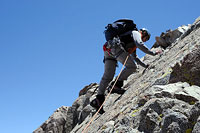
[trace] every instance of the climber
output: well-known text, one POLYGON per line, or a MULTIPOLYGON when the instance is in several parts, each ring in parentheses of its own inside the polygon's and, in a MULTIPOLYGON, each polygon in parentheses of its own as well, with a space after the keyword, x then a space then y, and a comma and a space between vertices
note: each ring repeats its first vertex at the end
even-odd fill
MULTIPOLYGON (((136 52, 136 48, 138 48, 147 54, 155 56, 156 55, 160 53, 160 51, 154 52, 150 51, 143 43, 149 40, 151 35, 147 29, 143 28, 138 31, 136 28, 132 28, 131 31, 126 31, 125 33, 114 35, 112 34, 113 28, 105 27, 107 28, 104 33, 105 33, 106 42, 103 47, 104 53, 104 73, 99 85, 98 91, 95 99, 91 101, 90 105, 98 110, 104 101, 106 99, 105 98, 104 94, 107 87, 109 92, 110 91, 109 82, 112 86, 114 84, 113 77, 114 77, 117 64, 117 60, 118 61, 123 64, 127 56, 131 55, 130 56, 127 61, 125 65, 125 69, 122 72, 111 93, 115 93, 122 94, 126 91, 122 88, 123 84, 123 81, 127 79, 129 75, 130 75, 134 72, 136 72, 136 65, 134 61, 138 64, 145 68, 146 68, 150 65, 144 63, 137 57, 136 52)), ((100 114, 104 113, 103 107, 99 112, 100 114)), ((127 22, 121 23, 122 21, 117 21, 113 23, 120 22, 121 25, 127 22)))

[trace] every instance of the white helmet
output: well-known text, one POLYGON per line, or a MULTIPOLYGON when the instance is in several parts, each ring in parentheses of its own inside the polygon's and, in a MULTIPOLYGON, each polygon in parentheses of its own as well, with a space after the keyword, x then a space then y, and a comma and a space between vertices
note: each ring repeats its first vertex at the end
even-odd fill
POLYGON ((151 35, 149 31, 150 30, 145 29, 147 28, 143 28, 139 30, 143 32, 142 33, 144 37, 147 36, 148 36, 147 40, 149 40, 151 35))

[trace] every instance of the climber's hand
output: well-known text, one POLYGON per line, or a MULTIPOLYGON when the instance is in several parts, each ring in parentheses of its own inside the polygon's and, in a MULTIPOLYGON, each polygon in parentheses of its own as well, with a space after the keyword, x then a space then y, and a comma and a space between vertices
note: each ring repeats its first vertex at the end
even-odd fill
POLYGON ((162 52, 162 50, 157 50, 155 53, 155 55, 161 54, 162 52))

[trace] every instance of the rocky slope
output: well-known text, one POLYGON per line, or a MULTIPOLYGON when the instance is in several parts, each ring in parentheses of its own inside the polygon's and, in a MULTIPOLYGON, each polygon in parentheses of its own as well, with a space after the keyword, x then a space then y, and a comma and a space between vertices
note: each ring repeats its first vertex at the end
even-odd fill
MULTIPOLYGON (((123 88, 127 90, 124 95, 111 94, 104 106, 106 112, 102 115, 98 114, 87 130, 84 132, 93 133, 170 133, 200 133, 200 16, 193 24, 179 27, 174 30, 169 30, 159 36, 161 37, 156 37, 156 43, 153 45, 152 50, 162 49, 163 51, 162 55, 152 56, 146 55, 143 59, 144 62, 151 64, 149 68, 145 70, 141 67, 138 68, 138 72, 131 75, 126 82, 123 88)), ((61 107, 54 112, 52 116, 33 132, 36 133, 81 133, 91 119, 95 112, 95 111, 89 104, 90 101, 95 98, 96 91, 98 88, 98 84, 94 83, 87 86, 80 91, 79 96, 71 107, 61 107)))

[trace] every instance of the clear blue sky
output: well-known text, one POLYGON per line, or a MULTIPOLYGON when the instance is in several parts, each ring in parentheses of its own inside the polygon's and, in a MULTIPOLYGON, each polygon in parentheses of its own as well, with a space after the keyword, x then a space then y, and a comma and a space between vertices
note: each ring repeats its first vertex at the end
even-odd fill
MULTIPOLYGON (((120 18, 128 18, 133 19, 139 28, 146 27, 152 32, 152 38, 145 44, 150 48, 155 41, 155 36, 159 36, 161 32, 171 29, 175 29, 179 26, 193 23, 200 14, 199 6, 200 0, 167 0, 169 1, 157 0, 152 1, 148 0, 137 1, 131 0, 95 0, 0 0, 0 91, 0 133, 29 133, 37 128, 58 108, 62 106, 71 106, 77 97, 79 92, 82 88, 90 83, 99 82, 103 72, 103 65, 102 61, 103 57, 102 46, 105 41, 103 32, 106 25, 120 18)), ((138 51, 139 57, 145 55, 138 51)))

